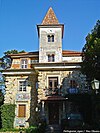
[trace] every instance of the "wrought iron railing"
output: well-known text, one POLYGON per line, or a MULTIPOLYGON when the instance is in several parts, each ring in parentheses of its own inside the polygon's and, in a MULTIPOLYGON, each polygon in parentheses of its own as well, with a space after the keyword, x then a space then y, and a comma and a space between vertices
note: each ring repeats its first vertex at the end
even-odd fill
POLYGON ((57 95, 61 95, 61 89, 55 88, 57 89, 45 89, 45 96, 50 96, 57 95))

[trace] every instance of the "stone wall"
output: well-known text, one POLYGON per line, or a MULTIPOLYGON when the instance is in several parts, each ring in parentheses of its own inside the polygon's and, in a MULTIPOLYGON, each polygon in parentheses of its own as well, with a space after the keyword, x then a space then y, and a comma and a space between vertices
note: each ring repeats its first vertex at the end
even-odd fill
POLYGON ((6 80, 5 84, 6 86, 5 91, 4 104, 16 104, 15 113, 15 118, 14 127, 18 127, 21 123, 26 127, 30 126, 28 125, 36 124, 36 116, 35 112, 37 111, 35 111, 37 104, 37 94, 36 89, 37 75, 35 74, 31 74, 26 76, 21 75, 11 76, 6 75, 6 80), (20 103, 20 105, 22 104, 26 105, 26 117, 24 118, 19 118, 18 115, 18 107, 20 103), (23 81, 21 80, 26 80, 27 84, 26 89, 26 91, 22 92, 23 91, 19 91, 19 81, 23 81))
POLYGON ((8 76, 7 75, 5 84, 6 88, 5 89, 6 93, 4 99, 4 103, 9 103, 14 104, 15 102, 16 95, 18 87, 18 82, 16 76, 12 77, 13 76, 8 76))
POLYGON ((58 84, 62 85, 62 82, 65 76, 66 77, 69 73, 71 71, 39 71, 38 80, 38 86, 39 84, 38 89, 38 99, 41 100, 43 98, 45 98, 45 89, 48 88, 48 77, 58 77, 58 84))

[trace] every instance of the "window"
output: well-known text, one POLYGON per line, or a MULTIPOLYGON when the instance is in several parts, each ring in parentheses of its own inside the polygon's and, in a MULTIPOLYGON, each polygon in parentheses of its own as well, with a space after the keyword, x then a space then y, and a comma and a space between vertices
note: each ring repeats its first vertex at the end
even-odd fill
POLYGON ((26 91, 26 81, 19 81, 19 91, 26 91))
POLYGON ((77 84, 75 80, 70 80, 70 88, 77 88, 77 84))
POLYGON ((48 77, 48 84, 49 94, 52 95, 57 95, 58 93, 58 87, 57 89, 58 83, 58 77, 48 77))
POLYGON ((18 108, 18 117, 25 117, 26 115, 26 105, 19 105, 18 108))
POLYGON ((23 69, 27 68, 28 64, 28 63, 27 59, 22 59, 21 62, 21 68, 23 69))
POLYGON ((52 90, 57 89, 58 81, 58 77, 49 77, 48 80, 49 85, 48 83, 48 85, 50 90, 52 90))
POLYGON ((54 62, 55 61, 55 57, 54 54, 50 55, 49 53, 48 58, 48 62, 54 62))
POLYGON ((48 35, 48 42, 54 42, 54 35, 48 35))

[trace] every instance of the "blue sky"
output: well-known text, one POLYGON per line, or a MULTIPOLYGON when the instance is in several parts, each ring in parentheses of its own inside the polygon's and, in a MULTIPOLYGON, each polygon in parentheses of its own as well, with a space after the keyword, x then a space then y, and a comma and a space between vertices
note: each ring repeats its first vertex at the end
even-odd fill
POLYGON ((37 51, 39 46, 38 42, 38 38, 37 29, 36 25, 41 23, 45 15, 49 8, 50 7, 52 7, 60 23, 62 23, 66 26, 64 28, 63 49, 66 50, 70 50, 81 51, 81 50, 85 43, 85 38, 87 35, 93 28, 96 23, 96 21, 100 19, 100 0, 0 0, 0 57, 2 57, 4 52, 8 50, 16 49, 20 51, 24 50, 28 52, 35 51, 37 51))

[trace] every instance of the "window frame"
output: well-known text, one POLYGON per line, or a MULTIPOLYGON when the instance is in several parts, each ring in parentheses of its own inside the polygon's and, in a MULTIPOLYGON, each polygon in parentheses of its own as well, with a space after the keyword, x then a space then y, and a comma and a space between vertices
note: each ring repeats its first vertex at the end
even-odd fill
POLYGON ((70 82, 70 88, 77 88, 77 82, 73 79, 71 79, 70 82))
POLYGON ((20 66, 21 64, 21 69, 27 69, 28 67, 28 59, 24 58, 22 60, 21 58, 21 63, 20 66))
POLYGON ((19 84, 18 91, 21 92, 26 92, 27 90, 27 81, 25 80, 19 80, 19 84), (24 84, 25 82, 25 86, 24 84), (22 82, 22 83, 21 84, 21 82, 22 82))
POLYGON ((56 77, 48 77, 48 87, 50 90, 55 89, 57 89, 58 83, 58 77, 54 76, 56 77))

